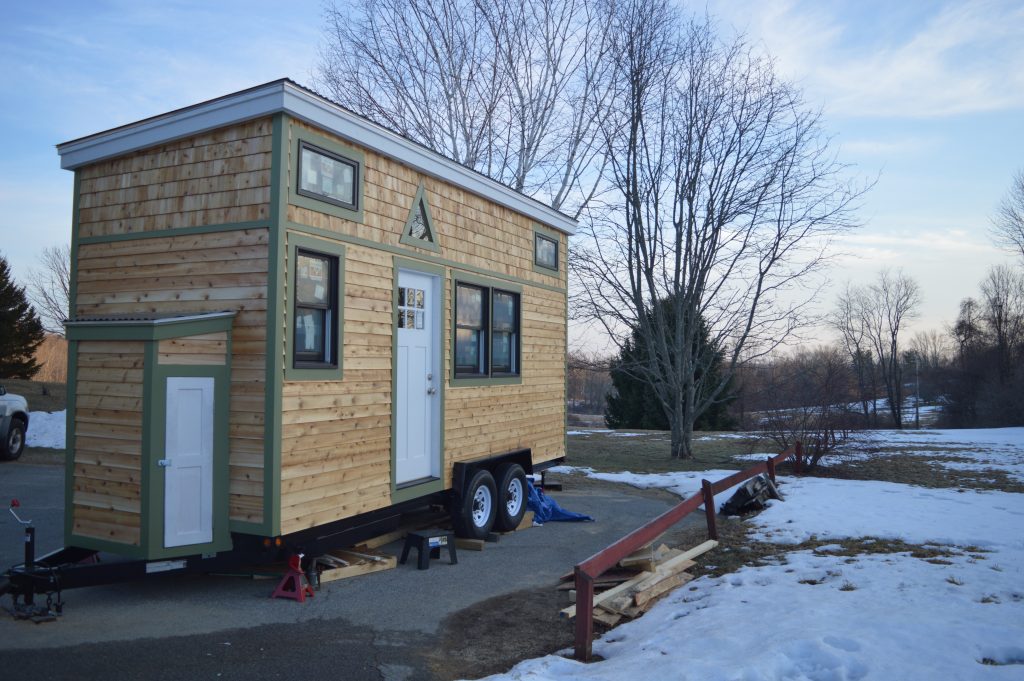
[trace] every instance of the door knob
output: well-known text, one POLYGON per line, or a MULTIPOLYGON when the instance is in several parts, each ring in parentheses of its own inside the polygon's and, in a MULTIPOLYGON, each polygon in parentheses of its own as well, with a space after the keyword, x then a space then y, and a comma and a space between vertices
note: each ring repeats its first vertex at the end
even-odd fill
POLYGON ((437 393, 437 389, 433 387, 431 387, 427 389, 427 394, 429 395, 433 395, 437 393))
POLYGON ((171 459, 161 459, 157 461, 158 466, 163 467, 170 467, 171 463, 171 459))

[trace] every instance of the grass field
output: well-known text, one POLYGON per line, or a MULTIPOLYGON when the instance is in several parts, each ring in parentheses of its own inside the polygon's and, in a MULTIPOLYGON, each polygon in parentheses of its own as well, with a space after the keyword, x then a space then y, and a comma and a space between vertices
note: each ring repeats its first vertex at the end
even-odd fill
POLYGON ((4 386, 8 392, 20 395, 28 401, 29 411, 43 411, 50 412, 64 410, 66 406, 66 383, 55 383, 18 379, 0 379, 0 385, 4 386))
POLYGON ((697 471, 715 468, 729 468, 742 469, 752 464, 734 457, 762 452, 767 455, 779 453, 776 444, 755 434, 695 432, 693 442, 694 458, 684 460, 672 459, 670 455, 670 434, 662 431, 627 431, 587 430, 571 430, 568 439, 567 465, 592 468, 601 472, 631 471, 637 473, 654 473, 680 471, 697 471))

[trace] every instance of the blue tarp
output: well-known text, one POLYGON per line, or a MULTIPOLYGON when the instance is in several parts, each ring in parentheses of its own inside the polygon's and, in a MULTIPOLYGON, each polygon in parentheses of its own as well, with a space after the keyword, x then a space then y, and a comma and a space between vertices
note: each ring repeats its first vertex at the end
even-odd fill
POLYGON ((533 486, 528 479, 528 509, 534 511, 534 523, 539 524, 549 521, 594 521, 591 516, 564 510, 555 501, 533 486))

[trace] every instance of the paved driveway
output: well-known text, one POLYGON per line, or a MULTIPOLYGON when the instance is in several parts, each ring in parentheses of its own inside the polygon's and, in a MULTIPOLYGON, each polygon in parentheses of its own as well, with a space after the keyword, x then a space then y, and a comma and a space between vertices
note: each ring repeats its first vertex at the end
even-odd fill
MULTIPOLYGON (((416 571, 413 560, 390 571, 325 584, 306 604, 268 598, 274 582, 224 577, 188 576, 67 591, 65 614, 55 623, 36 625, 0 617, 0 666, 11 679, 39 675, 45 678, 85 678, 116 673, 138 678, 177 678, 207 676, 211 678, 291 678, 296 670, 330 679, 435 679, 444 676, 426 666, 423 655, 438 647, 445 618, 481 605, 503 595, 542 591, 541 609, 549 592, 551 613, 561 607, 552 588, 559 576, 578 562, 668 508, 670 501, 621 486, 582 484, 553 495, 565 508, 593 515, 595 523, 554 523, 505 536, 481 552, 460 551, 458 566, 435 560, 428 571, 416 571)), ((63 467, 19 463, 0 465, 0 499, 19 497, 23 512, 37 527, 40 554, 61 544, 63 497, 63 467)), ((21 561, 21 531, 7 512, 0 520, 0 567, 21 561)), ((394 544, 384 548, 397 553, 401 546, 394 544)))

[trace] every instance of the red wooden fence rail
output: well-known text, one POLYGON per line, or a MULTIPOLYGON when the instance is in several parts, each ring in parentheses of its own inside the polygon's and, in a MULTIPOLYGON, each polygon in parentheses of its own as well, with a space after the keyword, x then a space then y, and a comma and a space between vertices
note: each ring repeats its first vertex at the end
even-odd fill
POLYGON ((655 539, 685 517, 699 508, 702 503, 705 507, 709 539, 718 539, 715 514, 714 495, 764 472, 775 481, 775 467, 790 457, 794 457, 794 468, 797 473, 802 472, 803 456, 802 443, 798 442, 794 446, 747 469, 740 471, 714 483, 702 479, 702 490, 694 495, 575 566, 576 610, 575 635, 575 658, 582 661, 590 661, 592 653, 593 623, 594 580, 614 566, 621 560, 655 539))

